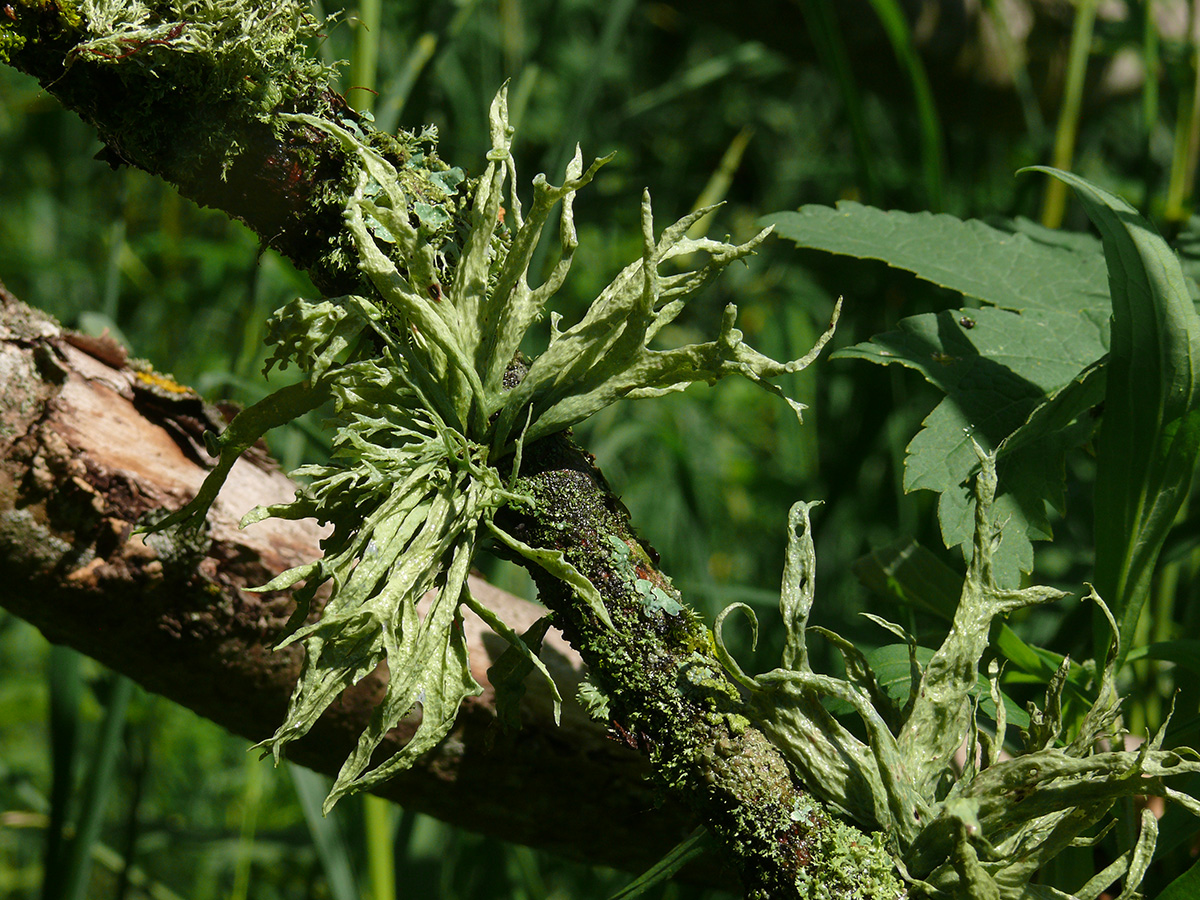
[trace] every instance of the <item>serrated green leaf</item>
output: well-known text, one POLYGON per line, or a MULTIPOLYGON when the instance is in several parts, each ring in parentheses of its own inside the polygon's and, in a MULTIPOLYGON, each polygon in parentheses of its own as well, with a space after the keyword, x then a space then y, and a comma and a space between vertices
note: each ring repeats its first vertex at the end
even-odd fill
POLYGON ((1105 329, 1110 306, 1103 259, 1086 241, 1050 242, 1035 230, 1004 231, 976 220, 965 221, 943 214, 885 211, 843 200, 834 208, 811 205, 794 212, 779 212, 763 218, 762 223, 774 225, 779 236, 793 241, 801 247, 860 258, 881 260, 891 266, 915 273, 917 277, 993 306, 1016 311, 1042 310, 1081 313, 1099 330, 1105 329))
POLYGON ((1126 202, 1072 174, 1043 167, 1033 168, 1066 182, 1075 191, 1103 238, 1113 309, 1113 326, 1102 431, 1098 444, 1095 497, 1096 587, 1120 623, 1120 653, 1128 652, 1161 546, 1189 490, 1200 445, 1200 397, 1196 370, 1200 362, 1200 322, 1177 258, 1149 223, 1126 202))
POLYGON ((1050 536, 1045 500, 1062 510, 1063 453, 1086 435, 1088 423, 1082 418, 1095 396, 1100 374, 1074 385, 1079 374, 1107 351, 1110 303, 1099 244, 1088 236, 1062 235, 1021 220, 1003 228, 943 215, 885 212, 846 201, 834 209, 812 206, 766 218, 782 235, 805 247, 881 261, 996 308, 958 311, 901 321, 900 330, 838 353, 881 363, 899 362, 913 368, 947 392, 947 400, 936 409, 908 449, 905 489, 930 489, 939 493, 939 519, 946 546, 969 546, 973 501, 963 485, 976 466, 966 436, 999 453, 1005 494, 998 501, 1011 521, 996 561, 1006 583, 1015 584, 1033 565, 1032 541, 1050 536), (1021 312, 1020 317, 1006 316, 1002 310, 1021 312))
POLYGON ((1100 407, 1104 400, 1107 358, 1101 358, 1086 368, 1068 383, 1047 395, 1045 400, 1036 407, 1023 424, 1002 441, 997 450, 997 459, 1003 459, 1011 453, 1043 439, 1051 439, 1071 428, 1076 432, 1071 439, 1072 443, 1083 441, 1092 433, 1094 425, 1091 413, 1100 407))
POLYGON ((947 394, 906 448, 905 490, 930 489, 939 494, 939 521, 947 547, 962 546, 967 554, 973 529, 974 500, 965 483, 980 465, 970 442, 974 441, 990 451, 999 448, 1013 433, 1022 433, 1000 464, 1003 489, 997 508, 1008 523, 995 559, 1003 583, 1013 585, 1033 567, 1032 541, 1051 536, 1047 505, 1063 510, 1064 453, 1086 434, 1090 421, 1078 433, 1046 425, 1062 425, 1064 408, 1078 416, 1080 409, 1060 403, 1043 413, 1045 399, 1073 381, 1105 350, 1093 325, 1078 315, 1040 309, 1018 315, 1004 310, 989 308, 920 315, 901 320, 898 329, 834 354, 885 364, 897 363, 916 370, 947 394), (1034 425, 1026 424, 1037 411, 1034 425))

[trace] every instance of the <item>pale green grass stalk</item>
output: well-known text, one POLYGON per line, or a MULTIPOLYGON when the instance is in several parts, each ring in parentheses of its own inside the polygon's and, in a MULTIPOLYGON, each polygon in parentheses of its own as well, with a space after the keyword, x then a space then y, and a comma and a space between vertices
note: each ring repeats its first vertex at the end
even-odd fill
POLYGON ((1200 151, 1200 57, 1195 36, 1197 11, 1193 2, 1189 7, 1187 34, 1187 52, 1185 57, 1192 77, 1190 91, 1184 91, 1179 98, 1178 113, 1175 131, 1171 173, 1169 179, 1164 217, 1169 221, 1180 223, 1186 221, 1189 215, 1198 155, 1200 151))
POLYGON ((230 900, 246 900, 249 896, 250 877, 254 854, 253 853, 258 817, 262 799, 264 778, 263 764, 255 757, 248 754, 244 771, 242 807, 242 823, 236 853, 233 888, 230 893, 230 900))
MULTIPOLYGON (((731 141, 719 163, 702 190, 693 206, 692 211, 716 205, 723 202, 739 168, 746 149, 753 135, 753 129, 746 126, 731 141)), ((717 213, 715 209, 695 222, 687 232, 689 238, 696 240, 706 235, 717 213)))
MULTIPOLYGON (((1054 143, 1052 167, 1071 172, 1079 125, 1088 59, 1092 43, 1098 0, 1080 0, 1076 12, 1069 49, 1067 75, 1054 143)), ((1053 228, 1061 227, 1069 191, 1066 184, 1056 178, 1047 182, 1041 218, 1042 225, 1053 228)))
POLYGON ((1149 210, 1154 194, 1157 174, 1152 158, 1152 143, 1160 112, 1160 100, 1159 83, 1162 65, 1160 40, 1153 2, 1145 2, 1143 6, 1142 35, 1140 50, 1145 76, 1141 96, 1143 139, 1142 160, 1144 181, 1141 208, 1149 210))
POLYGON ((367 793, 363 798, 363 810, 369 880, 369 900, 396 900, 395 849, 396 818, 394 808, 388 801, 367 793))
POLYGON ((443 30, 429 29, 417 36, 406 50, 402 64, 380 89, 376 119, 379 130, 393 134, 399 126, 402 113, 417 81, 439 50, 445 51, 453 43, 480 5, 478 0, 466 0, 457 10, 443 30))
POLYGON ((376 97, 375 91, 380 43, 382 39, 381 24, 381 0, 361 0, 359 6, 353 31, 354 39, 349 71, 349 88, 346 94, 350 106, 360 112, 372 112, 376 97))

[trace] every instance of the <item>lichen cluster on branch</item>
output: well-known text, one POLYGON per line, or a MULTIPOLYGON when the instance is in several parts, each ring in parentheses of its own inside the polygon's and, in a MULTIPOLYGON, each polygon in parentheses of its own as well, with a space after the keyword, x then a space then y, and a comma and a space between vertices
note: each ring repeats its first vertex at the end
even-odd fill
POLYGON ((649 349, 650 342, 723 267, 753 252, 767 231, 740 245, 685 237, 690 225, 709 210, 698 210, 655 237, 649 195, 643 199, 643 253, 598 296, 580 322, 565 330, 551 313, 549 346, 513 388, 503 381, 527 331, 542 319, 547 303, 566 278, 577 242, 572 213, 573 195, 593 178, 605 159, 584 168, 577 152, 560 187, 536 177, 528 216, 517 194, 504 89, 490 108, 493 148, 473 200, 467 236, 452 267, 434 230, 415 213, 401 175, 384 156, 343 125, 300 113, 287 119, 335 136, 362 164, 344 219, 374 296, 348 295, 317 302, 297 301, 274 315, 271 328, 275 364, 297 364, 307 379, 245 410, 213 447, 222 460, 195 501, 157 526, 198 525, 227 470, 248 440, 297 412, 332 399, 336 410, 333 464, 301 470, 311 480, 294 503, 253 511, 249 516, 315 517, 334 526, 322 559, 282 574, 263 589, 280 589, 304 580, 288 641, 305 641, 306 666, 284 724, 266 744, 277 756, 287 743, 302 736, 340 692, 387 660, 391 674, 385 700, 335 783, 328 802, 386 779, 448 733, 461 700, 480 690, 469 671, 458 620, 463 603, 481 613, 548 679, 544 666, 528 646, 470 596, 465 580, 477 542, 485 535, 567 582, 602 621, 612 625, 598 590, 557 552, 530 547, 495 523, 498 508, 533 502, 513 489, 524 444, 568 427, 621 398, 654 396, 736 373, 778 393, 770 378, 799 370, 813 360, 833 330, 803 359, 778 363, 744 345, 730 305, 716 341, 663 350, 649 349), (530 287, 527 272, 544 225, 561 202, 560 260, 544 285, 530 287), (416 707, 423 716, 413 741, 390 759, 370 768, 370 756, 387 731, 416 707), (302 626, 312 596, 327 581, 333 589, 320 621, 302 626), (664 273, 665 262, 695 255, 708 259, 700 268, 664 273), (437 597, 424 619, 416 614, 416 601, 431 589, 437 597))
MULTIPOLYGON (((926 665, 918 664, 916 639, 897 624, 869 617, 908 645, 912 682, 903 704, 889 696, 861 650, 831 631, 806 624, 815 596, 815 557, 809 522, 810 503, 798 503, 790 514, 788 551, 780 606, 787 634, 781 667, 751 679, 725 649, 720 629, 728 613, 742 609, 754 623, 754 612, 742 603, 731 606, 717 619, 715 634, 720 657, 748 696, 747 715, 766 733, 817 797, 869 831, 884 834, 913 897, 1014 899, 1068 897, 1052 888, 1030 884, 1038 870, 1069 846, 1091 845, 1103 837, 1086 834, 1103 820, 1117 800, 1141 794, 1167 797, 1200 816, 1200 801, 1164 784, 1164 777, 1200 772, 1200 754, 1188 749, 1162 750, 1166 726, 1136 751, 1098 751, 1102 741, 1117 741, 1120 700, 1116 690, 1117 630, 1110 613, 1093 590, 1088 597, 1107 615, 1114 637, 1094 701, 1069 740, 1065 740, 1062 695, 1070 662, 1067 658, 1049 688, 1043 709, 1032 706, 1023 749, 1011 758, 1004 756, 1007 723, 998 667, 993 660, 987 681, 995 716, 995 731, 987 735, 978 720, 980 664, 988 650, 992 620, 1020 609, 1062 599, 1062 591, 1037 586, 1018 590, 1000 588, 992 564, 1000 530, 993 509, 996 491, 995 458, 976 447, 982 467, 975 484, 976 510, 972 557, 950 632, 926 665), (808 662, 807 635, 817 634, 834 643, 846 662, 844 679, 813 672, 808 662), (866 740, 860 740, 830 713, 825 702, 845 703, 861 720, 866 740), (953 761, 965 741, 968 762, 960 772, 953 761)), ((1157 828, 1147 810, 1136 845, 1072 896, 1093 900, 1122 876, 1129 892, 1136 887, 1153 855, 1157 828)))

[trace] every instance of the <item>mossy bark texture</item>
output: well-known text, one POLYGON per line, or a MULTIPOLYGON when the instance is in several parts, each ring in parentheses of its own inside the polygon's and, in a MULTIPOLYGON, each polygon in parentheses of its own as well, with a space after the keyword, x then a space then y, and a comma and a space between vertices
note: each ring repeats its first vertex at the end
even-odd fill
MULTIPOLYGON (((251 227, 264 242, 301 266, 327 296, 358 290, 360 278, 341 218, 356 166, 337 141, 322 132, 281 118, 283 113, 307 113, 343 123, 357 123, 358 116, 328 85, 325 69, 309 60, 289 21, 251 23, 264 31, 257 46, 252 42, 227 59, 210 49, 194 47, 190 37, 201 25, 184 20, 165 28, 178 13, 168 4, 158 4, 145 26, 147 37, 127 36, 97 45, 97 28, 71 0, 17 0, 4 6, 0 21, 0 47, 12 66, 34 77, 64 105, 93 126, 106 146, 100 157, 114 166, 131 165, 164 178, 197 203, 222 210, 251 227)), ((399 167, 407 161, 403 146, 380 135, 379 148, 399 167)))
POLYGON ((562 582, 535 570, 541 599, 556 613, 555 621, 584 658, 617 732, 648 755, 657 778, 671 793, 687 801, 721 845, 741 877, 749 898, 810 897, 804 888, 817 869, 828 886, 843 884, 825 896, 856 896, 864 881, 851 872, 833 871, 821 853, 828 845, 829 818, 807 795, 776 748, 741 714, 738 691, 715 656, 711 631, 685 606, 675 615, 663 609, 680 600, 680 594, 657 567, 657 555, 635 535, 626 511, 588 455, 564 435, 553 436, 531 446, 517 486, 537 501, 534 514, 512 514, 503 526, 534 547, 559 550, 600 592, 615 627, 610 628, 562 582))
MULTIPOLYGON (((600 592, 616 628, 609 628, 562 583, 537 572, 542 598, 587 664, 617 734, 648 757, 659 785, 692 807, 721 845, 752 898, 867 897, 867 881, 844 854, 834 862, 827 838, 833 824, 796 781, 779 751, 740 712, 738 689, 716 659, 710 630, 685 607, 676 609, 679 597, 587 454, 558 434, 526 448, 518 488, 536 499, 535 512, 510 513, 502 524, 515 536, 537 548, 559 550, 600 592)), ((162 3, 153 38, 130 37, 98 49, 79 10, 60 0, 18 0, 1 23, 8 58, 97 128, 111 162, 135 165, 176 183, 185 196, 230 212, 306 271, 325 294, 366 293, 341 217, 348 191, 356 182, 358 164, 326 133, 285 118, 288 113, 308 113, 356 130, 400 168, 408 163, 404 143, 372 131, 330 90, 319 67, 306 62, 303 48, 275 40, 261 49, 272 65, 248 63, 240 53, 236 79, 221 69, 234 63, 188 49, 188 20, 169 24, 172 8, 162 3)))

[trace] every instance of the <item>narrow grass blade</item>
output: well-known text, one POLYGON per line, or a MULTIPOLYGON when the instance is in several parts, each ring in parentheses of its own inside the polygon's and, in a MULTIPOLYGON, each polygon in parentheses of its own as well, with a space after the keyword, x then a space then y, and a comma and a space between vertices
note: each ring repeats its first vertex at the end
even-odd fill
POLYGON ((703 854, 711 841, 708 832, 702 827, 698 827, 690 835, 677 845, 647 871, 624 889, 613 895, 609 900, 629 900, 641 896, 653 887, 670 878, 689 862, 703 854))
POLYGON ((898 62, 907 75, 912 85, 920 129, 922 169, 930 208, 936 211, 942 207, 942 189, 944 166, 943 134, 927 73, 913 43, 912 32, 900 3, 895 0, 870 0, 891 44, 898 62))
MULTIPOLYGON (((1181 91, 1178 102, 1178 113, 1175 125, 1174 148, 1164 216, 1169 221, 1182 223, 1187 221, 1189 213, 1188 206, 1194 202, 1192 197, 1195 181, 1195 171, 1200 140, 1200 54, 1195 37, 1194 25, 1187 30, 1190 37, 1186 43, 1185 65, 1184 70, 1191 78, 1190 89, 1181 91)), ((1193 22, 1196 12, 1194 6, 1188 22, 1193 22)), ((1155 80, 1151 76, 1147 81, 1155 80)))
MULTIPOLYGON (((722 157, 717 168, 712 174, 693 205, 693 210, 716 206, 723 203, 742 160, 746 148, 753 134, 753 129, 745 126, 732 140, 722 157)), ((701 239, 708 231, 716 214, 715 208, 691 225, 686 235, 693 240, 701 239)))
POLYGON ((42 900, 54 900, 62 896, 64 880, 65 830, 70 819, 78 745, 79 708, 81 684, 79 672, 79 655, 69 648, 55 644, 50 650, 47 672, 50 706, 50 746, 52 766, 52 780, 42 890, 42 900))
POLYGON ((112 675, 110 683, 110 691, 97 745, 93 748, 91 764, 80 799, 75 833, 66 862, 66 874, 61 895, 66 900, 82 900, 87 895, 93 848, 97 841, 113 783, 113 771, 122 748, 122 740, 129 700, 133 690, 133 681, 121 675, 112 675))
POLYGON ((245 775, 243 788, 242 809, 242 821, 236 853, 233 884, 228 900, 246 900, 249 896, 250 877, 253 859, 253 851, 259 811, 263 794, 264 768, 260 760, 248 755, 243 770, 245 775))
POLYGON ((443 1, 436 9, 433 18, 445 18, 453 7, 453 16, 442 26, 429 28, 414 39, 403 54, 404 60, 395 73, 381 90, 376 113, 377 130, 387 133, 394 133, 398 128, 402 112, 417 81, 439 51, 444 52, 452 45, 480 4, 480 0, 466 0, 458 4, 443 1))
MULTIPOLYGON (((616 46, 636 5, 635 0, 615 0, 608 6, 603 28, 592 55, 591 63, 586 70, 588 74, 577 88, 564 123, 558 128, 562 137, 558 146, 547 155, 542 170, 556 176, 564 171, 574 152, 576 145, 587 137, 585 124, 590 116, 606 69, 604 63, 614 55, 616 46)), ((550 242, 540 242, 527 271, 535 276, 542 272, 550 242)))
MULTIPOLYGON (((992 21, 993 29, 1009 67, 1014 89, 1020 101, 1028 135, 1034 147, 1040 151, 1047 143, 1046 123, 1042 113, 1039 100, 1031 79, 1022 48, 1018 46, 1014 36, 1013 25, 1003 3, 998 0, 983 0, 984 13, 992 21)), ((1147 82, 1154 81, 1148 77, 1147 82)))
MULTIPOLYGON (((1200 363, 1200 319, 1190 298, 1178 259, 1150 224, 1124 201, 1070 173, 1036 166, 1074 189, 1103 238, 1114 312, 1103 425, 1099 440, 1095 494, 1096 589, 1117 618, 1120 641, 1118 663, 1131 648, 1138 619, 1163 542, 1188 495, 1200 442, 1200 390, 1196 368, 1200 363)), ((1097 628, 1097 659, 1103 659, 1108 630, 1097 628)))
POLYGON ((586 70, 587 74, 581 83, 577 86, 566 121, 558 131, 562 136, 552 161, 542 169, 546 172, 556 174, 563 171, 572 157, 577 143, 581 143, 584 137, 585 123, 591 115, 594 103, 606 70, 605 62, 613 57, 618 42, 636 5, 635 0, 615 0, 607 8, 603 28, 592 55, 591 63, 586 70))
POLYGON ((354 39, 349 70, 349 88, 347 92, 347 99, 351 107, 358 111, 371 113, 377 96, 375 91, 381 32, 381 12, 382 0, 360 0, 357 11, 354 33, 354 39))
POLYGON ((367 867, 370 879, 369 900, 396 900, 395 850, 395 818, 392 805, 384 799, 371 794, 364 794, 362 798, 367 855, 367 867))
MULTIPOLYGON (((1081 0, 1077 5, 1068 55, 1067 71, 1053 152, 1053 166, 1068 171, 1072 166, 1076 138, 1078 130, 1086 70, 1092 42, 1095 19, 1099 0, 1081 0)), ((1044 197, 1041 220, 1043 225, 1052 228, 1060 227, 1064 215, 1067 186, 1060 182, 1050 182, 1044 197)))
POLYGON ((327 779, 307 769, 289 763, 288 767, 319 859, 323 868, 331 897, 335 900, 361 900, 361 894, 354 874, 350 852, 336 814, 325 818, 322 813, 322 805, 330 787, 327 779))
POLYGON ((830 0, 802 0, 800 5, 815 48, 822 63, 834 77, 845 108, 855 152, 855 161, 859 182, 866 200, 873 205, 881 200, 880 182, 874 161, 875 149, 868 132, 862 93, 858 87, 845 43, 842 37, 830 0))

